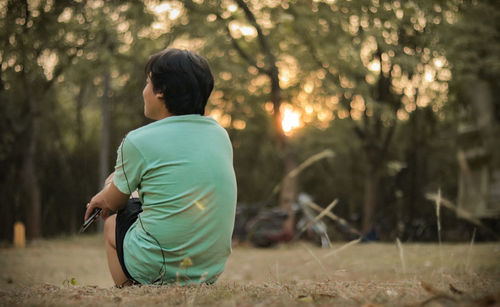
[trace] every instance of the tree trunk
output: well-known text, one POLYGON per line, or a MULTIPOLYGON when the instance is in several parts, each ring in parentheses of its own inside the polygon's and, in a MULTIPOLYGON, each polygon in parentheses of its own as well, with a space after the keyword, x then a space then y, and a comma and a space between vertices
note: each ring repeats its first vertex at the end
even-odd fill
POLYGON ((292 206, 295 201, 297 190, 297 177, 292 177, 285 176, 298 166, 297 164, 293 150, 289 143, 289 139, 285 134, 282 126, 281 103, 281 88, 279 82, 279 72, 277 67, 273 61, 272 63, 273 67, 270 72, 269 76, 271 81, 271 92, 270 94, 273 105, 273 117, 276 134, 277 144, 278 151, 282 153, 284 168, 284 179, 281 190, 279 200, 279 206, 286 211, 289 215, 283 226, 283 239, 288 240, 292 238, 295 230, 295 218, 292 206))
MULTIPOLYGON (((109 164, 110 124, 110 115, 109 98, 108 96, 110 88, 110 77, 109 73, 105 73, 103 83, 103 94, 101 102, 101 119, 102 123, 101 140, 100 152, 99 169, 99 190, 103 187, 105 180, 109 174, 109 164)), ((103 231, 103 224, 102 219, 99 219, 98 226, 99 231, 103 231)))
MULTIPOLYGON (((283 226, 283 232, 285 236, 285 240, 291 239, 295 231, 295 218, 292 206, 295 201, 297 192, 297 177, 292 177, 286 176, 282 186, 279 203, 281 208, 287 211, 289 215, 283 226)), ((297 163, 294 155, 289 145, 285 150, 284 162, 285 170, 285 174, 289 174, 291 171, 297 167, 297 163)))
MULTIPOLYGON (((103 185, 105 180, 109 174, 109 153, 110 131, 110 112, 108 95, 110 83, 110 77, 108 73, 104 74, 103 89, 103 94, 101 102, 101 120, 102 124, 101 139, 99 167, 99 184, 103 185)), ((101 188, 102 186, 98 187, 101 188)))
POLYGON ((28 130, 29 139, 28 148, 25 154, 23 165, 24 190, 26 194, 28 203, 28 208, 27 234, 30 239, 36 238, 41 236, 41 209, 40 188, 38 184, 35 159, 37 151, 37 145, 39 134, 40 121, 36 104, 34 100, 30 84, 25 79, 25 83, 27 94, 27 103, 29 107, 28 116, 28 130))
MULTIPOLYGON (((28 140, 27 149, 24 153, 22 168, 22 186, 21 190, 24 195, 21 199, 26 200, 27 204, 21 207, 28 209, 27 216, 27 235, 30 239, 39 237, 41 234, 41 204, 40 189, 38 182, 35 157, 37 156, 37 146, 39 134, 40 124, 39 104, 43 98, 43 95, 35 96, 31 85, 33 80, 28 80, 27 68, 30 62, 27 58, 24 51, 22 42, 21 47, 22 52, 20 53, 22 65, 21 73, 23 85, 25 90, 26 118, 27 136, 28 140), (37 101, 34 100, 37 96, 37 101)), ((20 3, 25 13, 24 20, 23 34, 27 34, 28 30, 27 24, 30 17, 27 0, 20 3)))
POLYGON ((362 222, 362 233, 365 235, 372 231, 374 227, 375 223, 375 216, 377 201, 378 192, 379 178, 377 171, 370 167, 366 173, 364 189, 363 219, 362 222))
MULTIPOLYGON (((76 124, 75 129, 75 133, 77 141, 76 144, 75 153, 81 153, 84 148, 83 139, 84 124, 83 117, 83 108, 87 90, 87 85, 82 83, 78 94, 75 99, 76 107, 75 120, 76 124)), ((70 211, 69 215, 70 221, 69 228, 71 233, 76 232, 81 222, 81 217, 78 213, 82 205, 79 201, 72 201, 70 205, 70 211)), ((83 172, 85 172, 85 168, 84 161, 82 161, 83 155, 79 155, 73 162, 74 167, 73 172, 78 178, 83 178, 83 172)), ((85 184, 80 181, 74 183, 78 188, 78 194, 72 199, 80 200, 83 193, 81 192, 85 190, 85 184)))
POLYGON ((420 132, 419 129, 419 108, 415 109, 410 116, 410 137, 411 139, 408 158, 409 166, 409 188, 407 210, 407 221, 413 221, 415 217, 414 213, 418 211, 417 205, 418 201, 418 196, 420 191, 419 180, 419 171, 420 167, 419 160, 419 145, 418 136, 420 132))
POLYGON ((77 146, 78 146, 82 143, 83 139, 84 124, 83 119, 83 108, 85 96, 86 96, 87 88, 86 84, 82 84, 80 88, 79 92, 76 98, 76 112, 75 116, 76 124, 75 130, 77 139, 77 146))
MULTIPOLYGON (((24 176, 25 190, 27 193, 29 205, 28 222, 28 237, 32 239, 35 238, 40 237, 41 233, 41 213, 40 190, 38 184, 33 156, 30 154, 25 158, 24 165, 24 176)), ((36 142, 33 139, 32 143, 36 142)))

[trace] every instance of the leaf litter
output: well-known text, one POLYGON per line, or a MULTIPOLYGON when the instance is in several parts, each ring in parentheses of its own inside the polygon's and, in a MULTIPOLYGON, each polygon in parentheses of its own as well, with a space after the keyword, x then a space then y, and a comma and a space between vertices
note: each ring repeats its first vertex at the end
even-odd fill
MULTIPOLYGON (((480 306, 500 304, 500 277, 499 250, 497 244, 442 244, 442 252, 447 261, 441 264, 439 247, 435 244, 405 244, 404 258, 407 274, 401 274, 401 260, 398 248, 389 243, 365 244, 357 242, 339 252, 344 243, 334 243, 331 249, 322 249, 304 242, 280 246, 273 249, 256 249, 245 246, 234 248, 224 273, 216 285, 184 286, 137 286, 121 289, 114 288, 108 275, 102 246, 97 243, 85 248, 71 240, 48 241, 37 242, 37 254, 31 253, 29 247, 24 251, 0 248, 0 306, 119 306, 174 306, 216 305, 225 306, 301 306, 309 304, 323 306, 480 306), (468 260, 455 255, 465 255, 472 247, 474 256, 468 260), (72 254, 67 263, 56 255, 72 254), (269 266, 275 267, 276 274, 269 276, 269 266), (335 257, 327 254, 336 249, 335 257), (89 270, 89 265, 97 270, 89 270), (80 261, 86 265, 79 266, 80 261)), ((89 242, 102 240, 97 236, 89 242)))

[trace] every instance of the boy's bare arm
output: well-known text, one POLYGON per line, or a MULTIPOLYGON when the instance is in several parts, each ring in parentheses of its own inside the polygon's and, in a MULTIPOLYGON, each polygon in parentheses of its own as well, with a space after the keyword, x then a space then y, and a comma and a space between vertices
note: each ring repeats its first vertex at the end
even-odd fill
POLYGON ((87 220, 96 208, 102 208, 103 210, 101 216, 104 220, 108 215, 108 210, 116 211, 122 208, 126 203, 130 195, 122 193, 113 183, 113 178, 114 172, 106 179, 104 188, 100 192, 95 195, 87 205, 87 209, 86 211, 84 220, 87 220))
POLYGON ((111 183, 112 181, 113 183, 114 173, 113 171, 107 178, 105 181, 104 186, 105 186, 111 183))

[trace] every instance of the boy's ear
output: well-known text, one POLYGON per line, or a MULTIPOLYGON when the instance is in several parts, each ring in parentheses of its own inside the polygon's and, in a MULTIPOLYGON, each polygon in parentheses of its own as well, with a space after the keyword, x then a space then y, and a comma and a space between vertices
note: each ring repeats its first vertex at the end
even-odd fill
POLYGON ((165 98, 163 97, 163 93, 161 92, 157 92, 159 93, 155 93, 155 96, 160 99, 161 99, 165 98))

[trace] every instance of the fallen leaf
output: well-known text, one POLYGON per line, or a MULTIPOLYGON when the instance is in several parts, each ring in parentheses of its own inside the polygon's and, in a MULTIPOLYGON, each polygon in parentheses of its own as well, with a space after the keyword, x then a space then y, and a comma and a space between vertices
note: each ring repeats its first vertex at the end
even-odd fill
POLYGON ((305 303, 313 302, 313 297, 308 295, 308 296, 303 295, 299 295, 298 300, 302 302, 307 302, 305 303))
POLYGON ((498 294, 492 294, 481 297, 475 300, 474 303, 478 306, 499 306, 496 304, 500 303, 500 292, 496 293, 498 294))
POLYGON ((328 294, 322 293, 318 294, 313 294, 313 297, 314 299, 322 297, 323 298, 334 298, 337 296, 335 295, 328 294))
POLYGON ((435 295, 439 295, 443 294, 443 293, 435 288, 429 284, 424 282, 425 281, 421 281, 421 285, 424 290, 430 293, 435 295))
POLYGON ((454 294, 464 294, 464 292, 460 290, 459 290, 456 288, 451 284, 449 284, 450 291, 454 294))

